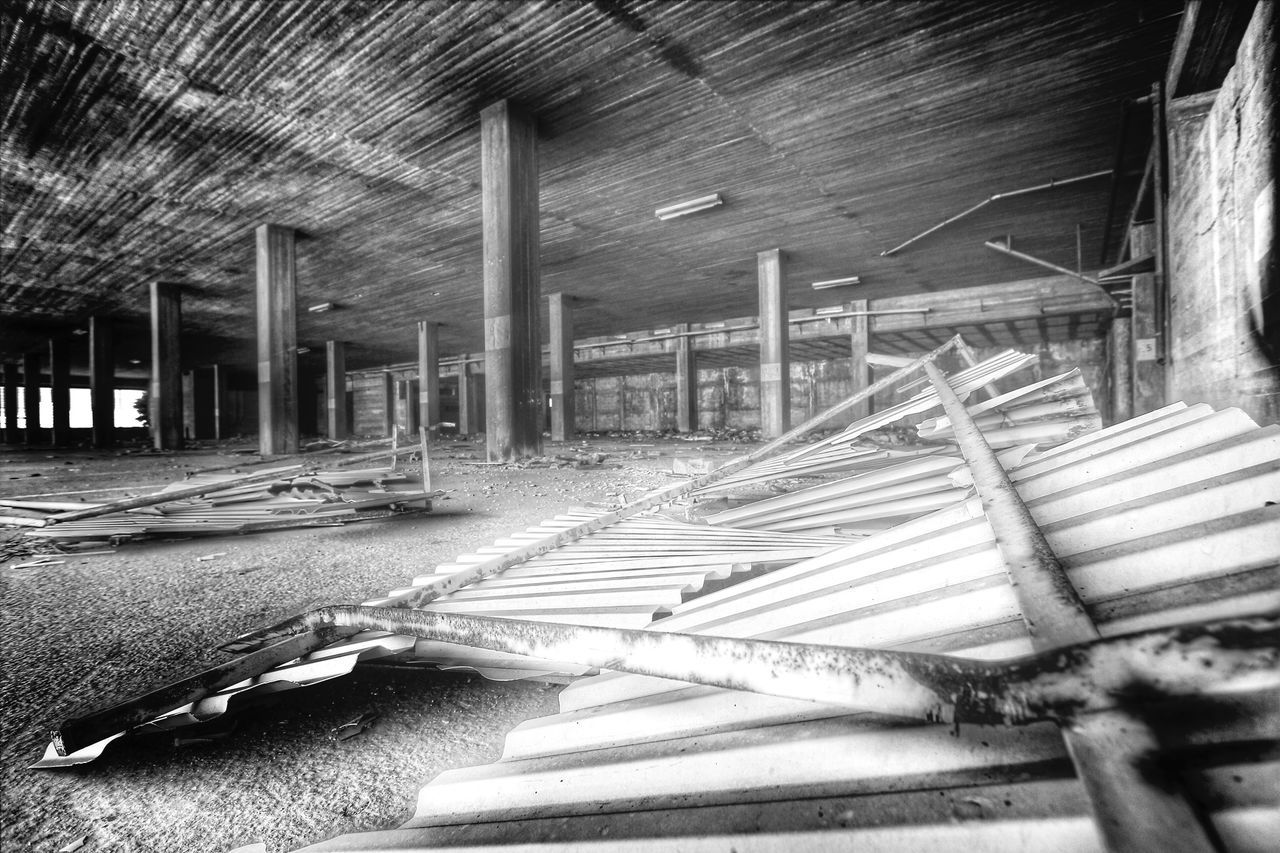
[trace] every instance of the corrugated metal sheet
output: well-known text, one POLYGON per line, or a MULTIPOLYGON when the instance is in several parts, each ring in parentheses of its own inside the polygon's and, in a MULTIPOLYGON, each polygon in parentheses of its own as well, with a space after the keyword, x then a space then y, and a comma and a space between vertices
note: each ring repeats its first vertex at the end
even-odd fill
MULTIPOLYGON (((678 521, 651 513, 613 523, 596 533, 523 561, 499 574, 437 598, 423 608, 430 611, 469 613, 551 622, 641 628, 697 593, 833 549, 844 540, 831 537, 726 530, 678 521)), ((346 675, 360 662, 395 655, 452 668, 467 668, 497 679, 538 677, 556 679, 585 674, 592 669, 572 661, 549 661, 406 637, 367 631, 164 714, 147 724, 148 728, 169 729, 207 720, 262 696, 346 675)), ((602 511, 580 509, 437 567, 437 573, 416 578, 413 585, 365 603, 370 606, 400 603, 443 576, 518 550, 533 542, 601 515, 602 511)), ((62 757, 52 743, 36 767, 63 767, 92 761, 117 735, 62 757)))
MULTIPOLYGON (((782 531, 862 534, 882 530, 966 498, 972 483, 963 460, 953 446, 934 453, 748 504, 708 516, 708 522, 731 527, 782 531)), ((989 444, 997 448, 1016 448, 1004 454, 1004 466, 1010 467, 1037 446, 1048 447, 1101 428, 1101 419, 1077 369, 1009 392, 968 408, 989 444)), ((838 464, 858 460, 868 452, 851 445, 842 455, 818 452, 812 456, 790 454, 763 477, 760 464, 738 476, 737 483, 776 481, 812 471, 814 456, 838 464)), ((917 434, 924 440, 947 440, 953 437, 946 417, 928 419, 917 426, 917 434)), ((915 413, 915 404, 896 408, 915 413)), ((852 433, 855 438, 863 434, 860 429, 852 433)))
MULTIPOLYGON (((699 849, 740 841, 734 829, 766 830, 738 849, 834 849, 866 841, 869 849, 952 849, 961 842, 982 849, 1099 849, 1056 726, 998 728, 925 725, 837 707, 610 672, 570 685, 561 695, 561 714, 524 724, 510 734, 502 761, 445 773, 423 789, 415 815, 402 829, 341 839, 309 850, 357 850, 539 839, 578 843, 602 831, 699 849), (801 834, 770 834, 770 824, 801 834)), ((1259 428, 1242 412, 1178 404, 1028 457, 1009 474, 1104 637, 1176 624, 1280 611, 1280 427, 1259 428)), ((1030 637, 977 497, 872 537, 682 605, 650 630, 933 652, 980 659, 1001 659, 1031 651, 1030 637)), ((1156 705, 1145 709, 1167 755, 1229 850, 1263 850, 1275 842, 1280 764, 1272 748, 1280 719, 1273 678, 1254 688, 1204 699, 1198 711, 1161 716, 1156 705)))

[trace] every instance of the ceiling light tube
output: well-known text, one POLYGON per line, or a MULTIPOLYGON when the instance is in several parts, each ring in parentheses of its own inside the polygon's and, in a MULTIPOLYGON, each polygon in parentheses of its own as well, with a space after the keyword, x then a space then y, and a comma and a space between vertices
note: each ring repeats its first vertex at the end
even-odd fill
POLYGON ((861 283, 859 276, 851 276, 842 278, 813 282, 812 285, 813 289, 818 290, 826 289, 849 285, 857 285, 861 283))
POLYGON ((667 220, 705 210, 722 204, 723 200, 719 193, 710 195, 654 210, 656 217, 661 220, 667 220))
POLYGON ((307 310, 312 313, 320 313, 332 310, 335 307, 333 302, 327 302, 310 306, 307 310))

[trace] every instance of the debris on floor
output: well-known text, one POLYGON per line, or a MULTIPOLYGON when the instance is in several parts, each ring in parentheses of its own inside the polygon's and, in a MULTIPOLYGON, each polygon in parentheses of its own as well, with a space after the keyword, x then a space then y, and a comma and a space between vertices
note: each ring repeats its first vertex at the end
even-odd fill
MULTIPOLYGON (((27 515, 15 523, 23 525, 26 539, 41 539, 64 544, 107 541, 117 543, 140 538, 241 533, 270 529, 343 523, 368 516, 369 511, 391 509, 429 509, 432 496, 415 476, 392 468, 337 469, 304 474, 298 465, 247 474, 200 474, 152 493, 103 503, 0 500, 0 507, 27 515)), ((215 560, 220 554, 214 553, 200 559, 215 560)))

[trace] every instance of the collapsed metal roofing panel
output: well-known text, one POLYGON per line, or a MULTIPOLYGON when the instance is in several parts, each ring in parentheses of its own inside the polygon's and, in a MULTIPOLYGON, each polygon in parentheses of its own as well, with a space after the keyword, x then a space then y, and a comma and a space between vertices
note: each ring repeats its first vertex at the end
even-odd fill
MULTIPOLYGON (((924 725, 847 708, 618 673, 576 681, 561 694, 562 713, 513 730, 499 763, 445 773, 423 789, 415 816, 400 829, 319 844, 315 850, 400 849, 424 845, 555 838, 557 844, 594 837, 604 813, 618 818, 611 835, 632 833, 693 846, 738 839, 715 831, 737 815, 770 815, 769 802, 809 809, 794 828, 858 827, 824 836, 786 835, 744 840, 744 849, 815 844, 815 850, 854 842, 914 844, 993 843, 1014 839, 1020 848, 1053 849, 1065 823, 1082 849, 1098 848, 1098 837, 1078 822, 1085 807, 1055 726, 995 727, 924 725), (963 816, 993 819, 995 827, 946 826, 948 815, 911 800, 918 793, 939 797, 963 816), (836 818, 812 813, 812 804, 834 801, 847 809, 836 818), (886 822, 932 826, 865 829, 886 822)), ((1280 427, 1259 428, 1239 411, 1175 405, 1030 457, 1009 473, 1104 637, 1197 621, 1280 612, 1280 505, 1266 498, 1280 492, 1280 427)), ((976 498, 834 551, 687 603, 648 630, 935 652, 966 658, 1001 659, 1030 651, 1030 640, 986 519, 976 498)), ((1183 779, 1196 801, 1206 805, 1219 838, 1232 850, 1262 850, 1274 839, 1280 761, 1266 747, 1278 724, 1275 673, 1229 694, 1204 697, 1200 711, 1160 715, 1158 701, 1150 707, 1164 749, 1180 753, 1183 779)))

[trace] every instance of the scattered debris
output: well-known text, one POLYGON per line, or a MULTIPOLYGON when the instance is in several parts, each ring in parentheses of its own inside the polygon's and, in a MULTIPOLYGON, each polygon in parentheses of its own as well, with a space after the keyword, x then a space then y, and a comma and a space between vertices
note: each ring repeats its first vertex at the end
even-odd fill
POLYGON ((211 554, 197 557, 197 561, 211 561, 227 555, 227 552, 218 552, 211 554))
POLYGON ((364 713, 352 720, 336 727, 330 731, 338 741, 345 741, 360 734, 372 726, 373 722, 377 720, 380 715, 376 712, 369 711, 364 713))
MULTIPOLYGON (((202 474, 151 493, 101 503, 23 502, 22 510, 35 516, 21 521, 27 537, 51 540, 61 543, 119 543, 140 538, 241 533, 288 527, 334 525, 350 521, 371 510, 409 506, 429 510, 432 494, 422 489, 411 475, 384 467, 322 471, 304 475, 300 464, 242 474, 202 474)), ((225 555, 225 551, 197 559, 210 560, 225 555)))
POLYGON ((73 853, 85 847, 88 840, 88 835, 82 835, 61 848, 60 847, 59 853, 73 853))

